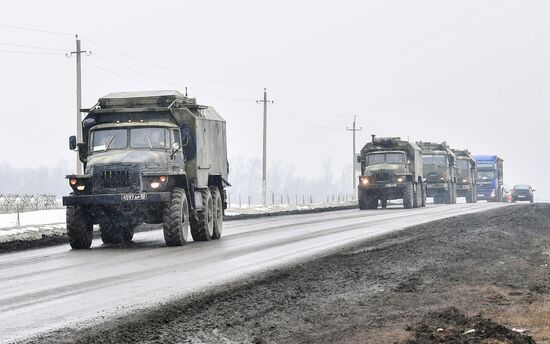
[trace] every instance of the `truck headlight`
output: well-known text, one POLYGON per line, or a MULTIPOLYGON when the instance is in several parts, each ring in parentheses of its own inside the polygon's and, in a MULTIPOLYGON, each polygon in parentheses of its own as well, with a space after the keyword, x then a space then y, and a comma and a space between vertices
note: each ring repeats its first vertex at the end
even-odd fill
POLYGON ((364 186, 368 185, 369 183, 369 181, 367 177, 360 177, 360 184, 364 186))
POLYGON ((88 178, 81 178, 77 176, 75 176, 69 178, 69 184, 73 191, 78 194, 78 193, 82 193, 87 189, 90 179, 88 178))
POLYGON ((399 177, 398 177, 397 181, 400 182, 401 182, 405 181, 405 177, 401 176, 399 177))
POLYGON ((467 179, 463 179, 462 182, 465 183, 467 182, 467 179))
POLYGON ((159 176, 157 177, 151 177, 148 181, 149 188, 152 190, 157 190, 162 188, 166 183, 168 179, 168 177, 166 176, 159 176))

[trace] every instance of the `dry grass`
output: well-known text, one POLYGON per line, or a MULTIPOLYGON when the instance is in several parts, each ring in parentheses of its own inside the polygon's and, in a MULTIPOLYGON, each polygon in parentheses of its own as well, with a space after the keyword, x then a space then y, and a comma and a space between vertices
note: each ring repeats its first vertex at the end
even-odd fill
POLYGON ((550 296, 545 296, 542 300, 538 300, 530 304, 517 303, 507 308, 502 312, 497 314, 493 314, 493 318, 501 323, 508 324, 512 327, 527 329, 529 334, 539 343, 550 343, 550 296))

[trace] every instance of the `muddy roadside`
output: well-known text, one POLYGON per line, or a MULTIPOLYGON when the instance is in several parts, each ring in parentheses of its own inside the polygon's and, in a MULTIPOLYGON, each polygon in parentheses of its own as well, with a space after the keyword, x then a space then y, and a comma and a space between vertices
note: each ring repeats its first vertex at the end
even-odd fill
POLYGON ((455 217, 422 225, 371 240, 341 252, 279 271, 272 271, 247 281, 242 281, 219 291, 211 291, 92 327, 62 330, 32 340, 41 343, 319 343, 550 343, 550 204, 533 204, 507 207, 487 212, 455 217))

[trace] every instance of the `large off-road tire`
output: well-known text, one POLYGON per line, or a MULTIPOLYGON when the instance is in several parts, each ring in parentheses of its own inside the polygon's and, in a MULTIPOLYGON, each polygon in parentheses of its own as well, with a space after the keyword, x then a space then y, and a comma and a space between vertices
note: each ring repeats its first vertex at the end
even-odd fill
POLYGON ((212 195, 213 209, 213 232, 212 239, 220 239, 222 234, 223 226, 223 203, 220 191, 218 187, 212 186, 214 187, 210 187, 211 197, 212 195))
POLYGON ((100 235, 103 243, 108 244, 118 244, 122 242, 122 236, 121 231, 113 222, 109 221, 100 221, 99 225, 100 229, 100 235))
POLYGON ((375 197, 368 197, 367 200, 367 209, 371 209, 371 210, 379 208, 378 207, 378 199, 375 197))
POLYGON ((418 185, 417 184, 413 184, 413 208, 419 208, 421 204, 421 190, 420 190, 418 185))
POLYGON ((190 222, 188 202, 186 193, 183 188, 175 188, 172 193, 172 196, 170 201, 165 208, 163 214, 163 230, 166 246, 180 246, 185 245, 188 239, 189 227, 190 222))
POLYGON ((93 224, 87 211, 79 206, 67 206, 66 211, 66 224, 70 245, 72 249, 87 249, 91 247, 93 232, 93 224))
POLYGON ((413 189, 413 185, 412 183, 408 183, 404 189, 403 192, 403 207, 406 209, 410 209, 413 207, 414 199, 413 189))
POLYGON ((367 197, 366 193, 359 192, 358 195, 358 201, 359 209, 362 210, 366 210, 368 209, 367 202, 367 197))
POLYGON ((124 226, 122 229, 121 235, 122 237, 122 241, 127 244, 132 242, 135 230, 135 226, 131 225, 128 226, 124 226))
POLYGON ((381 208, 386 209, 387 207, 388 200, 384 198, 380 200, 381 208))
POLYGON ((201 193, 203 208, 197 211, 198 221, 192 221, 191 226, 191 233, 194 241, 209 241, 213 239, 214 224, 213 217, 214 213, 213 208, 213 203, 212 196, 209 189, 205 190, 201 190, 201 193))
POLYGON ((424 185, 421 185, 422 199, 421 203, 421 207, 426 207, 426 197, 427 199, 426 191, 424 185))

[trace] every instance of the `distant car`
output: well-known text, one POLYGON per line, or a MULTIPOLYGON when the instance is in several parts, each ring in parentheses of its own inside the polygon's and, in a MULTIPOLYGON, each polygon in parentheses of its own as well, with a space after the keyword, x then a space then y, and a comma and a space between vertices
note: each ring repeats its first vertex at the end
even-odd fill
POLYGON ((520 185, 515 185, 513 189, 512 190, 512 202, 523 201, 528 201, 531 203, 535 202, 534 201, 534 191, 535 191, 530 185, 522 184, 518 184, 520 185))

